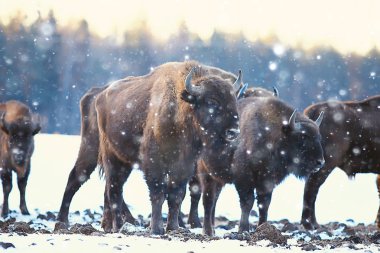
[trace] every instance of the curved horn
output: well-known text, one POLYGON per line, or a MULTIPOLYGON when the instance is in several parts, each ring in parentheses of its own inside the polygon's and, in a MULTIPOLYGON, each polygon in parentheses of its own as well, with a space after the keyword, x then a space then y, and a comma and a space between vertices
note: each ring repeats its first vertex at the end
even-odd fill
POLYGON ((324 111, 321 111, 318 117, 315 122, 317 125, 319 127, 324 117, 324 111))
POLYGON ((274 86, 273 87, 273 94, 275 97, 279 97, 279 93, 278 89, 274 86))
POLYGON ((194 72, 194 68, 192 68, 186 77, 185 82, 185 87, 186 91, 190 93, 191 95, 195 96, 199 96, 201 93, 201 87, 197 86, 191 84, 192 76, 194 72))
POLYGON ((237 95, 237 99, 240 99, 243 95, 247 89, 248 87, 248 83, 245 83, 241 88, 238 93, 237 95))
POLYGON ((293 129, 297 129, 296 130, 300 129, 300 123, 296 123, 295 121, 297 110, 298 109, 295 109, 290 117, 288 122, 289 126, 293 129))
POLYGON ((0 121, 0 128, 7 134, 9 134, 9 126, 7 122, 5 120, 5 115, 6 113, 5 112, 1 114, 0 121))
POLYGON ((235 93, 238 93, 241 86, 242 80, 242 72, 239 68, 238 75, 238 76, 236 80, 233 85, 233 86, 235 93))

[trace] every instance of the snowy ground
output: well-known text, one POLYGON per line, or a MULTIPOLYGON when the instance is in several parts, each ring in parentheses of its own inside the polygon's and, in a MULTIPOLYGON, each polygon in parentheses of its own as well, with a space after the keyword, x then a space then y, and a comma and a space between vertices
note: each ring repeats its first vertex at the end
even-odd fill
MULTIPOLYGON (((242 252, 255 250, 260 252, 273 251, 281 252, 290 250, 285 248, 273 248, 262 246, 249 246, 243 241, 225 239, 207 242, 193 241, 169 240, 113 234, 95 236, 43 234, 31 234, 27 236, 22 236, 14 234, 0 234, 0 242, 11 242, 16 248, 9 248, 6 252, 79 252, 83 250, 87 252, 112 252, 121 250, 131 252, 151 251, 157 249, 161 249, 167 252, 218 252, 230 249, 237 249, 242 252)), ((32 169, 27 189, 27 202, 31 217, 21 217, 15 213, 17 220, 28 221, 35 218, 37 214, 49 211, 57 212, 59 208, 68 175, 74 163, 76 158, 80 140, 78 136, 69 136, 38 134, 36 138, 36 147, 32 162, 32 169)), ((316 205, 318 221, 323 224, 331 221, 346 222, 349 218, 351 224, 362 223, 368 225, 374 222, 379 203, 374 175, 357 175, 355 180, 349 180, 344 173, 336 169, 321 188, 316 205)), ((269 212, 269 220, 279 220, 285 218, 293 222, 299 222, 301 213, 302 205, 303 183, 292 176, 275 189, 269 212)), ((104 181, 99 178, 96 170, 90 179, 79 191, 75 196, 71 206, 71 212, 89 209, 101 213, 100 207, 103 201, 104 181)), ((125 198, 135 217, 140 214, 147 218, 150 212, 150 205, 147 188, 140 172, 134 170, 125 186, 125 198)), ((216 209, 216 216, 224 216, 231 220, 238 220, 240 216, 240 210, 237 195, 233 186, 227 186, 222 193, 216 209)), ((18 211, 19 192, 14 177, 14 187, 10 197, 10 209, 18 211)), ((79 215, 70 215, 70 223, 86 223, 83 217, 79 215)), ((187 214, 190 203, 188 196, 184 201, 182 210, 187 214)), ((53 230, 54 222, 40 221, 46 225, 48 230, 53 230)), ((222 237, 226 230, 218 229, 216 234, 222 237)), ((362 247, 362 251, 370 249, 376 253, 377 248, 362 247)), ((347 251, 347 247, 333 250, 336 251, 347 251)), ((293 246, 291 250, 300 250, 300 248, 293 246)), ((258 218, 252 217, 252 222, 256 222, 258 218)), ((94 228, 100 229, 95 223, 94 228)), ((199 229, 192 232, 200 233, 199 229)), ((202 207, 199 214, 203 214, 202 207)))

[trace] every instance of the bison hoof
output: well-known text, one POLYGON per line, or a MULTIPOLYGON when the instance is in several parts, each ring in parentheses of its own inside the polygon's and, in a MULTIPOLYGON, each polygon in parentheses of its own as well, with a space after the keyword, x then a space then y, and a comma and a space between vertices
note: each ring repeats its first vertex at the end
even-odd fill
POLYGON ((301 223, 306 230, 314 230, 320 228, 319 224, 315 222, 316 223, 314 223, 307 221, 302 221, 301 223))
POLYGON ((204 227, 203 232, 203 234, 208 236, 213 237, 215 234, 213 229, 205 229, 204 227))
POLYGON ((54 228, 54 232, 57 232, 64 229, 68 229, 68 223, 62 222, 61 223, 60 221, 56 223, 54 228))
POLYGON ((189 223, 191 228, 202 228, 202 225, 200 221, 198 220, 196 221, 190 221, 189 223))
POLYGON ((150 234, 155 235, 163 235, 165 233, 164 228, 151 228, 150 234))
POLYGON ((6 218, 8 217, 9 211, 5 210, 4 209, 1 213, 1 217, 6 218))
POLYGON ((101 224, 102 229, 103 227, 104 232, 109 233, 113 232, 112 231, 112 225, 110 223, 106 222, 104 222, 104 219, 101 224))
POLYGON ((29 211, 26 209, 22 209, 24 210, 21 210, 22 215, 30 215, 29 211))

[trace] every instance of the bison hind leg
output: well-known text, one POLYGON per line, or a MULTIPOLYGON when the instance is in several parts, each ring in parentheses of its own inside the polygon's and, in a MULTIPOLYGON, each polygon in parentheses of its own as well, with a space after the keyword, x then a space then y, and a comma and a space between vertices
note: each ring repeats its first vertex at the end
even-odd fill
POLYGON ((127 223, 125 222, 135 225, 139 225, 139 223, 133 216, 128 207, 128 206, 124 200, 123 199, 122 208, 122 217, 123 223, 127 223))
POLYGON ((106 180, 105 199, 105 206, 104 213, 110 210, 112 222, 112 232, 118 232, 123 224, 123 213, 134 225, 135 220, 129 210, 123 199, 123 185, 127 180, 132 170, 132 165, 119 160, 115 155, 111 154, 106 154, 103 160, 103 164, 105 175, 106 180))

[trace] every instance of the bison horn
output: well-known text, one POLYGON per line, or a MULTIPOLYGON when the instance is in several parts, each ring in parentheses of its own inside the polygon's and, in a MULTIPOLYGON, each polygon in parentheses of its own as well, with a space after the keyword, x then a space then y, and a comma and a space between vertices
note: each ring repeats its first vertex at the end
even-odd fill
POLYGON ((273 87, 273 94, 275 97, 279 97, 279 93, 278 89, 274 86, 273 87))
POLYGON ((317 125, 319 127, 324 117, 324 111, 321 111, 318 117, 315 122, 317 125))
POLYGON ((239 68, 238 75, 238 76, 236 80, 233 85, 233 86, 235 93, 238 93, 240 89, 242 81, 242 72, 239 68))
POLYGON ((248 83, 245 83, 241 88, 238 93, 237 95, 237 99, 240 99, 243 95, 247 89, 248 87, 248 83))
POLYGON ((190 95, 197 96, 199 96, 201 93, 201 87, 193 85, 192 84, 191 82, 193 73, 194 73, 194 68, 192 68, 186 77, 185 82, 185 87, 186 91, 190 93, 190 95))
POLYGON ((293 129, 297 129, 297 131, 300 127, 299 123, 296 123, 295 121, 297 110, 298 109, 295 109, 290 117, 288 123, 289 121, 289 126, 293 129))
POLYGON ((7 134, 9 134, 9 126, 7 122, 5 120, 5 114, 7 113, 3 112, 5 113, 2 113, 0 120, 0 128, 7 134))

